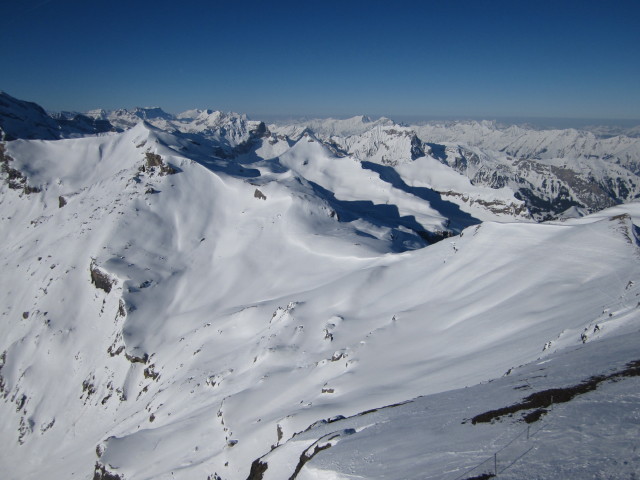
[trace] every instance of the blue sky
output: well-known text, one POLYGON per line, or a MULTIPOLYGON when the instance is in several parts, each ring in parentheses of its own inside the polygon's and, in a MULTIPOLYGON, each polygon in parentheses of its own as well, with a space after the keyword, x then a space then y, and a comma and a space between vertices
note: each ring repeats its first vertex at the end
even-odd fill
POLYGON ((256 115, 356 115, 484 117, 640 118, 640 1, 461 1, 332 1, 210 1, 0 0, 3 18, 0 41, 3 46, 0 89, 16 97, 34 101, 51 110, 78 110, 158 105, 173 113, 196 107, 230 110, 256 115))

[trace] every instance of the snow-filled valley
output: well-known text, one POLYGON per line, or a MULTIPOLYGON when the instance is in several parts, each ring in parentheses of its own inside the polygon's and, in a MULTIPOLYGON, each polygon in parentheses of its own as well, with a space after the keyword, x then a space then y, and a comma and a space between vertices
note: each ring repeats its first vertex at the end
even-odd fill
POLYGON ((269 125, 238 115, 199 109, 174 116, 157 109, 88 112, 86 116, 49 117, 33 105, 3 95, 0 110, 2 179, 0 186, 0 472, 7 480, 33 478, 114 480, 171 479, 432 479, 509 478, 636 478, 640 471, 640 273, 639 138, 584 141, 589 132, 529 131, 510 129, 518 143, 493 124, 455 125, 449 134, 440 126, 403 126, 386 119, 319 120, 289 125, 269 125))

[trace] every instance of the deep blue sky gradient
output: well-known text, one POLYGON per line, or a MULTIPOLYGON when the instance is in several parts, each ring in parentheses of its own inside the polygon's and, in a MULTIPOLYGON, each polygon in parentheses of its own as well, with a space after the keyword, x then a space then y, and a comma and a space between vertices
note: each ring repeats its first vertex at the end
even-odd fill
POLYGON ((348 115, 513 117, 640 118, 640 1, 517 1, 377 1, 282 1, 48 0, 0 1, 2 15, 0 89, 16 97, 37 102, 49 110, 77 110, 158 105, 173 113, 196 107, 231 110, 254 115, 348 115))

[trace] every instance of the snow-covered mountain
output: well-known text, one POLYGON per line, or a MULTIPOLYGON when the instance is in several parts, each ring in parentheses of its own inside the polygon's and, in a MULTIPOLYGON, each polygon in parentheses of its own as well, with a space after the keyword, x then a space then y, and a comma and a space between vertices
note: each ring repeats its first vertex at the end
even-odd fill
POLYGON ((627 166, 632 166, 636 172, 640 154, 640 143, 634 138, 623 135, 601 137, 589 131, 573 129, 538 129, 531 127, 513 125, 503 126, 494 121, 469 122, 458 122, 432 123, 414 127, 421 138, 426 138, 435 143, 450 142, 502 152, 517 158, 551 160, 561 158, 578 159, 601 158, 627 166))
POLYGON ((0 139, 10 141, 18 138, 29 139, 39 139, 50 140, 63 138, 78 137, 113 131, 112 125, 107 121, 92 118, 88 116, 76 113, 65 113, 50 115, 41 107, 35 103, 20 100, 13 97, 4 92, 0 91, 0 139))
MULTIPOLYGON (((374 122, 364 116, 338 120, 330 119, 305 121, 297 125, 272 125, 269 130, 295 139, 305 132, 310 132, 339 152, 359 159, 396 167, 400 164, 409 164, 423 156, 434 158, 467 177, 473 185, 497 189, 508 188, 516 199, 523 203, 529 215, 536 220, 558 219, 597 211, 612 206, 637 199, 640 195, 639 169, 640 161, 640 140, 625 135, 600 137, 591 132, 572 129, 560 130, 543 130, 519 126, 504 127, 494 122, 452 122, 405 126, 397 125, 385 117, 374 122)), ((435 184, 431 186, 450 199, 464 199, 469 202, 466 192, 435 184)), ((499 205, 498 210, 508 210, 512 207, 499 205)))
POLYGON ((536 224, 510 186, 479 186, 447 163, 454 147, 425 141, 415 129, 361 118, 323 130, 317 126, 270 126, 235 115, 211 111, 194 111, 167 118, 151 115, 125 131, 56 140, 18 139, 1 143, 0 253, 0 466, 4 478, 183 479, 291 479, 416 478, 466 479, 492 472, 493 453, 502 477, 583 478, 587 474, 628 478, 640 471, 637 430, 640 269, 640 204, 629 202, 578 218, 536 224), (532 437, 521 441, 527 425, 532 437))
POLYGON ((262 143, 261 138, 270 137, 272 143, 285 141, 290 145, 307 136, 317 139, 339 156, 349 156, 362 162, 373 163, 394 168, 407 165, 422 157, 433 158, 468 178, 474 186, 503 191, 478 194, 473 187, 462 190, 437 182, 425 185, 466 211, 482 209, 501 216, 505 214, 530 217, 536 221, 558 219, 595 212, 608 207, 637 199, 640 195, 640 137, 597 133, 604 127, 592 131, 571 129, 547 130, 524 126, 503 126, 494 121, 436 122, 420 125, 400 125, 385 117, 373 120, 365 116, 342 119, 314 119, 268 126, 239 114, 197 109, 173 115, 158 107, 91 111, 86 114, 47 114, 37 105, 2 94, 2 128, 7 139, 22 138, 58 139, 131 128, 141 121, 189 139, 196 145, 206 144, 215 157, 235 158, 250 153, 262 143), (509 190, 505 201, 505 188, 509 190))
POLYGON ((443 124, 437 123, 414 127, 419 136, 429 142, 431 153, 453 168, 469 177, 474 184, 495 187, 509 186, 516 192, 516 196, 524 201, 532 215, 538 219, 561 218, 568 209, 592 212, 621 203, 637 199, 640 195, 638 176, 640 169, 640 143, 637 138, 618 136, 602 138, 590 132, 572 129, 560 130, 540 130, 516 126, 500 127, 494 122, 458 122, 443 124))
POLYGON ((197 144, 203 141, 214 142, 216 156, 233 156, 246 151, 251 147, 256 137, 262 137, 268 133, 265 124, 259 121, 249 121, 245 115, 209 110, 190 110, 177 115, 169 114, 158 107, 148 108, 137 108, 132 110, 120 109, 114 111, 94 110, 86 114, 92 118, 106 120, 121 130, 126 130, 143 121, 162 130, 174 133, 180 133, 192 136, 192 142, 197 144))

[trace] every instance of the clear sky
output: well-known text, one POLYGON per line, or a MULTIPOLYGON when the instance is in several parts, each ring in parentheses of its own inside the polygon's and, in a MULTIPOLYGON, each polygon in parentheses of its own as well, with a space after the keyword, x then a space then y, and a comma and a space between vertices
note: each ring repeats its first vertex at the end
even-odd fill
POLYGON ((327 0, 270 1, 162 0, 0 0, 1 24, 0 89, 18 98, 34 101, 49 110, 77 110, 157 105, 174 114, 193 107, 229 110, 255 115, 266 114, 317 115, 460 116, 489 117, 640 118, 640 1, 538 0, 483 1, 327 0))

